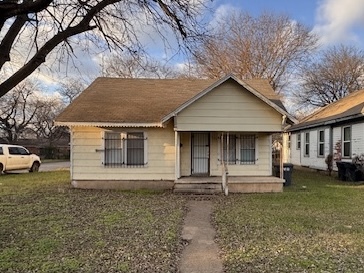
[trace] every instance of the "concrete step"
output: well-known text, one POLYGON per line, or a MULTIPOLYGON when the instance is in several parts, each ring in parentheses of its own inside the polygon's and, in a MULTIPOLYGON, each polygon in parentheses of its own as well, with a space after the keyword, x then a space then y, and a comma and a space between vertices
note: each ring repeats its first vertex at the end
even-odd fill
POLYGON ((176 183, 174 186, 174 193, 180 193, 199 194, 218 194, 222 193, 221 183, 176 183))

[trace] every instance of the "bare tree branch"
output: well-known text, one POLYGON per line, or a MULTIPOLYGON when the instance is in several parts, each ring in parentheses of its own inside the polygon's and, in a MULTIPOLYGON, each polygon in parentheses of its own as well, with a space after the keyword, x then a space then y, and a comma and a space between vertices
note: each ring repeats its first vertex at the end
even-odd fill
POLYGON ((301 70, 302 80, 303 81, 302 86, 295 95, 299 103, 307 106, 322 107, 344 97, 354 91, 364 88, 364 52, 352 46, 347 46, 341 45, 337 47, 332 47, 325 50, 319 55, 319 58, 301 70))
POLYGON ((306 27, 298 23, 292 21, 288 16, 269 13, 263 13, 258 18, 253 17, 247 13, 242 13, 236 12, 225 16, 218 22, 213 36, 207 39, 194 53, 193 58, 197 64, 203 76, 211 78, 220 77, 228 73, 233 73, 242 79, 259 78, 264 78, 268 79, 274 89, 279 93, 288 82, 290 76, 296 69, 304 64, 317 45, 317 37, 311 33, 306 27))
MULTIPOLYGON (((167 44, 170 37, 165 36, 165 28, 172 30, 178 42, 178 47, 191 48, 191 44, 200 38, 202 27, 198 23, 197 17, 204 4, 204 0, 176 0, 172 1, 158 0, 132 0, 128 1, 116 0, 90 0, 86 1, 74 0, 24 0, 18 2, 14 1, 0 2, 0 29, 2 33, 0 44, 0 72, 5 79, 0 83, 0 97, 4 95, 26 78, 46 61, 51 52, 68 55, 65 60, 72 55, 74 45, 82 45, 86 50, 89 45, 111 50, 116 49, 127 49, 131 51, 141 48, 140 37, 144 26, 152 27, 167 44), (20 61, 14 63, 14 58, 20 61), (7 69, 10 64, 12 69, 7 69), (10 75, 8 71, 14 71, 10 75)), ((58 54, 56 58, 61 59, 58 54)))

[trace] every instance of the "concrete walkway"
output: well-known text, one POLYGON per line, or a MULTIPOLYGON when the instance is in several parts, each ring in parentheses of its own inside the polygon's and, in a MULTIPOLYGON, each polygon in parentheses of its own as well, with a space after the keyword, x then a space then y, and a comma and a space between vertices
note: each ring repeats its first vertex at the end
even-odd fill
POLYGON ((186 240, 189 244, 185 248, 182 254, 180 265, 180 273, 223 273, 223 268, 222 263, 219 257, 218 247, 214 241, 215 231, 210 222, 210 215, 212 211, 212 201, 189 201, 188 206, 189 206, 189 210, 185 219, 182 234, 182 239, 186 240))

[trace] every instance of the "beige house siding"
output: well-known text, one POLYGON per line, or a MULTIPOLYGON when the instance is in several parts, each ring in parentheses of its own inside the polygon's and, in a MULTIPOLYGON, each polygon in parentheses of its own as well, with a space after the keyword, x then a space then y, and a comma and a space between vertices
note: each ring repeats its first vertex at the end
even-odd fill
POLYGON ((176 122, 175 126, 178 131, 230 131, 253 132, 272 132, 281 130, 282 115, 268 105, 236 83, 231 81, 227 81, 190 105, 179 113, 176 118, 176 122))
POLYGON ((180 142, 182 146, 180 150, 180 154, 181 158, 180 163, 181 161, 181 176, 190 176, 191 174, 191 133, 189 132, 185 132, 180 134, 181 138, 180 137, 180 142))
POLYGON ((71 151, 72 155, 72 180, 174 180, 175 166, 175 157, 174 134, 171 124, 168 128, 164 128, 126 129, 116 128, 111 131, 118 132, 132 132, 141 131, 145 132, 148 139, 146 147, 147 151, 147 165, 142 167, 108 167, 103 165, 104 159, 104 150, 103 136, 105 131, 109 131, 112 129, 104 129, 93 127, 72 127, 72 147, 71 151))

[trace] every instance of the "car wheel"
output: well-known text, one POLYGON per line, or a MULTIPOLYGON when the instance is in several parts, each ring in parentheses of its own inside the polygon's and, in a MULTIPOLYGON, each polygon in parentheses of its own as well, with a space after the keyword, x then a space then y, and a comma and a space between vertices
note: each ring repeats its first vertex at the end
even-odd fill
POLYGON ((32 166, 29 171, 30 172, 38 172, 39 170, 40 165, 39 162, 34 162, 32 166))
POLYGON ((4 165, 0 164, 0 175, 4 174, 3 173, 3 166, 4 165))

